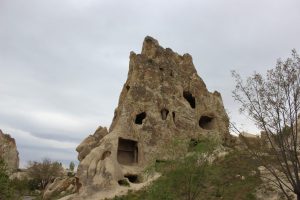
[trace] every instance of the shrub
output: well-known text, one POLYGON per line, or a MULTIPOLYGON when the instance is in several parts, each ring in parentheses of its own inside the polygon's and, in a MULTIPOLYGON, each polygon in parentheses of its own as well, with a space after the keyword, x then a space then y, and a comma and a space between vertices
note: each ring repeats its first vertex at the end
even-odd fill
POLYGON ((12 199, 13 197, 13 188, 7 172, 7 168, 5 163, 1 158, 0 161, 0 199, 12 199))

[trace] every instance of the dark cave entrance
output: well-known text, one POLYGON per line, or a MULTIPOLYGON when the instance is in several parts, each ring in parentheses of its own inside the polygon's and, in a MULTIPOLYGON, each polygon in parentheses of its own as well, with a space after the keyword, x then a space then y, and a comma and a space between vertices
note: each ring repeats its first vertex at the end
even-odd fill
POLYGON ((144 112, 137 114, 135 120, 135 124, 142 124, 144 119, 146 118, 146 113, 144 112))
POLYGON ((199 121, 199 126, 204 129, 209 130, 213 129, 214 127, 214 119, 213 117, 205 116, 201 116, 200 120, 199 121))
POLYGON ((129 182, 134 183, 139 183, 138 176, 136 175, 125 175, 124 177, 128 178, 129 182))
POLYGON ((187 100, 185 101, 188 101, 192 109, 193 108, 194 109, 196 105, 195 98, 189 91, 184 91, 183 93, 183 97, 187 100))

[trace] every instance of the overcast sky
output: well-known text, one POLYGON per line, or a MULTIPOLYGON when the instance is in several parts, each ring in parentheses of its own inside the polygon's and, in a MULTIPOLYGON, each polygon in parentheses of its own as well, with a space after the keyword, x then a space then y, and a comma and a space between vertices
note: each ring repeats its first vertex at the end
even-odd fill
POLYGON ((77 160, 76 147, 88 134, 92 134, 99 125, 106 126, 110 125, 120 92, 127 75, 130 51, 140 52, 144 36, 149 35, 157 39, 163 47, 169 47, 180 54, 187 53, 191 54, 198 73, 202 77, 210 91, 218 90, 223 96, 224 105, 233 121, 243 125, 244 130, 251 132, 258 131, 238 114, 238 106, 230 95, 235 86, 229 71, 234 69, 246 76, 255 71, 263 73, 275 65, 277 58, 286 58, 294 47, 300 53, 300 0, 294 0, 171 0, 152 0, 148 1, 138 0, 106 0, 0 0, 0 129, 12 135, 16 140, 20 154, 21 163, 24 167, 28 160, 39 160, 46 157, 68 164, 72 160, 77 160))

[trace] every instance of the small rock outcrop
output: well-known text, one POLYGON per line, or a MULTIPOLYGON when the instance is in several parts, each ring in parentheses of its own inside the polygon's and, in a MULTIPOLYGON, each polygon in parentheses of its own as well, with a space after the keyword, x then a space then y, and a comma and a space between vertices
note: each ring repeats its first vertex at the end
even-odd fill
POLYGON ((81 143, 76 149, 76 150, 78 153, 78 159, 79 161, 83 160, 86 156, 87 155, 89 154, 92 149, 100 145, 100 141, 104 136, 108 134, 107 128, 99 126, 93 135, 90 135, 85 139, 81 143))
MULTIPOLYGON (((108 132, 105 128, 100 127, 94 135, 90 136, 81 143, 78 148, 80 163, 78 167, 77 176, 82 186, 76 199, 83 199, 97 193, 108 193, 120 187, 120 181, 125 179, 130 183, 138 183, 148 181, 143 174, 146 168, 150 166, 158 160, 176 159, 187 152, 189 143, 201 137, 212 136, 217 138, 224 143, 230 138, 228 127, 230 122, 223 106, 221 95, 216 91, 212 93, 208 91, 204 82, 198 75, 192 61, 192 57, 188 54, 180 55, 174 52, 169 48, 165 49, 159 45, 158 41, 150 37, 145 37, 141 54, 131 52, 130 57, 128 77, 120 95, 118 106, 115 111, 115 115, 108 132), (175 140, 180 146, 173 146, 175 140)), ((99 199, 105 198, 105 195, 98 195, 99 199)))
POLYGON ((48 184, 43 194, 43 200, 49 200, 58 198, 62 196, 66 196, 66 195, 75 193, 78 189, 78 179, 74 177, 68 177, 64 178, 56 178, 53 182, 53 183, 48 184))
POLYGON ((7 165, 8 170, 11 172, 12 172, 16 171, 19 167, 19 153, 18 153, 16 144, 15 139, 10 136, 9 134, 4 134, 0 129, 0 158, 4 160, 7 165))

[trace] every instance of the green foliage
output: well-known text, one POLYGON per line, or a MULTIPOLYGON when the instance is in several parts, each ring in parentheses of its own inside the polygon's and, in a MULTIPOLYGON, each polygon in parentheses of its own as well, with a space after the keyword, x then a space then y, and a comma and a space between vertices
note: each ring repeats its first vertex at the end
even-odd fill
POLYGON ((191 151, 199 153, 211 153, 219 144, 218 139, 216 138, 209 138, 205 137, 197 140, 191 140, 189 146, 189 151, 191 151))
POLYGON ((67 172, 67 176, 70 177, 74 177, 75 175, 75 173, 73 172, 67 172))
POLYGON ((37 179, 31 179, 29 180, 28 181, 28 187, 30 191, 34 191, 39 189, 40 187, 40 181, 37 179))
POLYGON ((71 170, 73 172, 75 168, 75 165, 73 161, 71 161, 69 165, 70 172, 71 170))
POLYGON ((34 161, 35 162, 29 162, 29 163, 28 173, 32 180, 30 184, 31 189, 45 189, 46 185, 57 177, 59 177, 63 175, 63 169, 60 163, 56 162, 54 162, 48 159, 44 159, 42 162, 38 162, 34 161))
POLYGON ((20 179, 15 179, 11 180, 12 185, 14 186, 14 190, 21 196, 28 194, 29 194, 29 181, 26 177, 25 179, 19 180, 20 179))
POLYGON ((7 168, 5 163, 4 160, 0 159, 0 199, 13 199, 13 188, 7 172, 7 168))
POLYGON ((35 191, 38 186, 38 182, 36 180, 20 179, 22 180, 16 179, 10 179, 7 170, 6 165, 2 159, 0 159, 0 200, 17 200, 22 199, 22 196, 27 195, 37 195, 33 193, 35 192, 35 191))
POLYGON ((125 186, 129 187, 130 185, 126 179, 123 179, 118 181, 119 185, 125 186))

